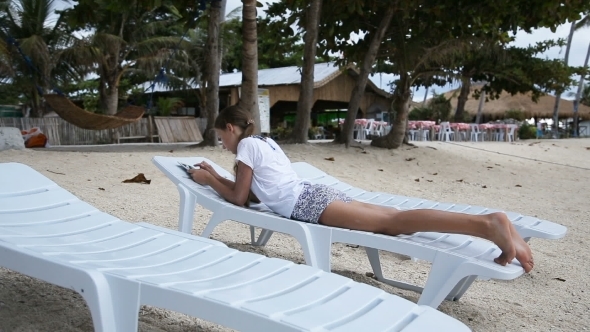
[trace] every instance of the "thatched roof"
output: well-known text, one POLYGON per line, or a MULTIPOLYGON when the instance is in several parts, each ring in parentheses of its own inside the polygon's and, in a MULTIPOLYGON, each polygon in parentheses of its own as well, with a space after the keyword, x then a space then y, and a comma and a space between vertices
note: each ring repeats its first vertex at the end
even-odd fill
MULTIPOLYGON (((521 110, 528 119, 535 116, 543 118, 551 118, 553 115, 555 97, 551 95, 547 95, 540 97, 536 104, 531 98, 531 94, 517 94, 513 96, 508 93, 503 92, 498 99, 488 101, 483 104, 482 115, 494 118, 503 118, 506 111, 511 110, 521 110)), ((476 115, 480 101, 473 97, 474 90, 481 88, 481 85, 472 85, 470 94, 465 106, 465 111, 472 115, 476 115)), ((559 113, 560 118, 573 117, 573 101, 561 98, 560 102, 559 113)), ((447 99, 451 98, 451 102, 453 109, 453 113, 456 108, 460 90, 460 88, 448 92, 444 94, 447 99)), ((590 107, 583 105, 579 105, 579 117, 586 119, 590 119, 590 107)))

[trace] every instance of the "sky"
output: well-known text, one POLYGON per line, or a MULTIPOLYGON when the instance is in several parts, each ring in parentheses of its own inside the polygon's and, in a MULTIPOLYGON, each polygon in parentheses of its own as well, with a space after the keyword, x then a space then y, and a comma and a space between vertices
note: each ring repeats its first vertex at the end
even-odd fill
MULTIPOLYGON (((554 33, 549 29, 542 29, 534 30, 530 35, 522 31, 516 34, 514 45, 521 47, 525 47, 534 43, 545 40, 562 38, 567 39, 571 24, 569 22, 558 27, 554 33)), ((590 42, 590 29, 585 30, 578 30, 574 35, 572 46, 569 57, 569 65, 574 66, 583 66, 590 42)), ((376 84, 385 90, 389 91, 388 83, 394 79, 394 75, 385 74, 381 75, 377 74, 369 78, 376 84)), ((551 49, 540 56, 550 59, 564 58, 565 52, 565 47, 562 48, 556 47, 551 49)), ((242 5, 241 0, 227 0, 226 14, 242 5)), ((450 85, 443 87, 436 87, 432 88, 438 93, 441 93, 458 88, 458 85, 450 85)), ((425 89, 422 88, 414 92, 413 100, 420 101, 424 99, 425 89)), ((60 9, 71 6, 67 1, 61 0, 56 0, 56 7, 60 9)), ((259 0, 264 4, 276 2, 279 0, 259 0)), ((259 8, 258 13, 259 15, 263 14, 264 8, 259 8)), ((565 93, 562 98, 573 99, 572 97, 567 97, 565 93)), ((573 87, 570 91, 576 91, 573 87)))

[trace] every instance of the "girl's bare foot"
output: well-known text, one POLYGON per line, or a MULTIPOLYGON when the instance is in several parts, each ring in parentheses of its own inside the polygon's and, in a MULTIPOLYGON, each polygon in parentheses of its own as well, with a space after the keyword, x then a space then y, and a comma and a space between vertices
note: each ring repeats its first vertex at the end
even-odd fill
POLYGON ((512 237, 516 252, 515 257, 521 264, 524 269, 527 273, 531 271, 534 267, 534 263, 531 250, 529 246, 520 235, 517 231, 512 223, 510 223, 512 237))
POLYGON ((503 213, 493 213, 486 216, 489 218, 490 233, 488 239, 494 242, 502 251, 501 255, 494 259, 495 262, 503 266, 511 262, 516 256, 516 250, 513 238, 511 232, 511 223, 503 213))

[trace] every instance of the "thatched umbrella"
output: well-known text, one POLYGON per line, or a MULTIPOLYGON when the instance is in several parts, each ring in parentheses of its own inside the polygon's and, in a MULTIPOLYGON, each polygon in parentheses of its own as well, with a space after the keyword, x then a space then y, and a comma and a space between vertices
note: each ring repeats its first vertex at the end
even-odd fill
MULTIPOLYGON (((499 99, 491 100, 483 104, 482 115, 487 118, 500 119, 505 117, 505 112, 511 110, 520 110, 526 118, 536 117, 543 118, 552 118, 555 100, 555 96, 549 95, 541 96, 536 103, 531 99, 531 94, 517 94, 513 96, 506 92, 502 92, 499 99)), ((481 85, 472 85, 468 99, 465 106, 465 112, 474 116, 477 114, 479 103, 473 96, 474 91, 481 88, 481 85)), ((559 113, 559 118, 564 118, 573 117, 573 101, 561 99, 559 113)), ((453 108, 453 113, 456 110, 460 88, 448 92, 444 94, 447 99, 451 99, 451 103, 453 108)), ((584 119, 590 119, 590 107, 583 105, 579 105, 579 116, 584 119)))

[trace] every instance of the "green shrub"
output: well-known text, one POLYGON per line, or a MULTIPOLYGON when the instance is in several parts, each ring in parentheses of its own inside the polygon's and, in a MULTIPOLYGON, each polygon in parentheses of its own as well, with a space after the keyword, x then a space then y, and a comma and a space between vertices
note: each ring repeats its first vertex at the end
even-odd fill
POLYGON ((518 132, 518 137, 521 139, 532 139, 536 138, 536 127, 533 125, 531 125, 526 122, 525 122, 519 127, 518 132))
POLYGON ((434 119, 431 120, 435 121, 439 119, 442 121, 449 121, 451 116, 452 106, 450 100, 446 98, 443 94, 435 94, 433 98, 430 100, 429 105, 433 112, 434 119))
POLYGON ((427 107, 416 107, 410 111, 408 115, 409 120, 413 121, 424 120, 433 120, 434 117, 432 108, 427 107))
POLYGON ((175 97, 159 97, 156 103, 158 110, 159 115, 165 116, 169 116, 171 113, 179 108, 183 107, 184 105, 183 101, 179 98, 175 97))
POLYGON ((272 137, 276 137, 278 140, 282 140, 287 138, 291 135, 292 131, 292 129, 290 128, 278 127, 274 129, 270 133, 272 137))

